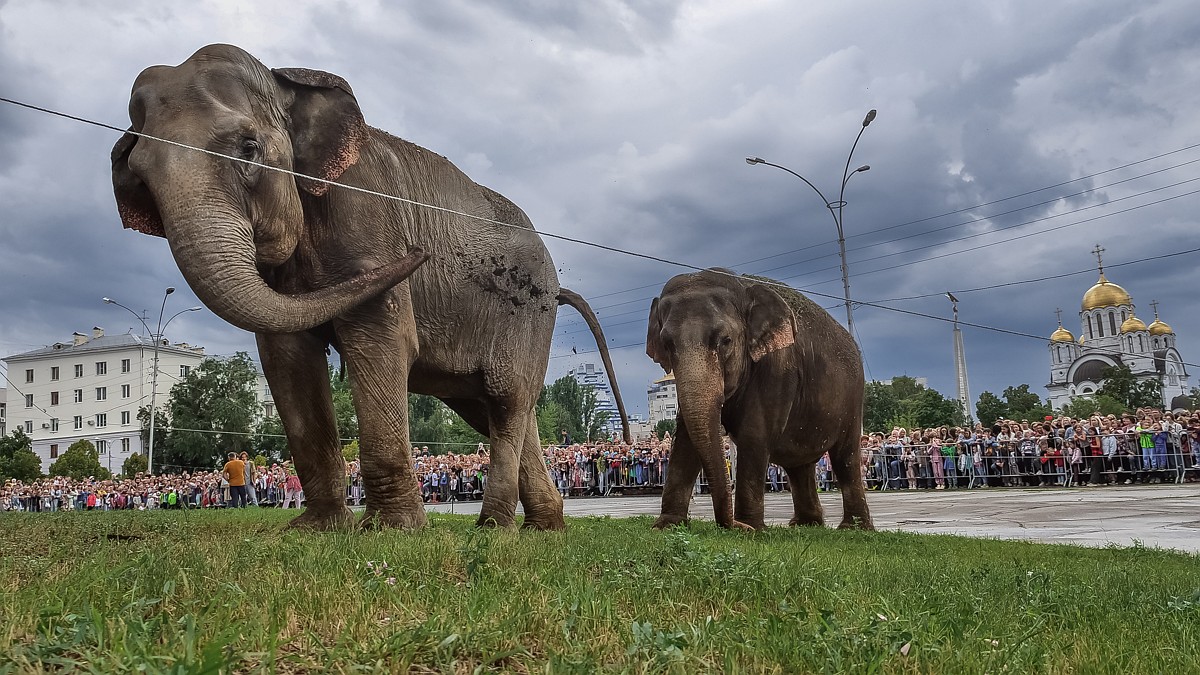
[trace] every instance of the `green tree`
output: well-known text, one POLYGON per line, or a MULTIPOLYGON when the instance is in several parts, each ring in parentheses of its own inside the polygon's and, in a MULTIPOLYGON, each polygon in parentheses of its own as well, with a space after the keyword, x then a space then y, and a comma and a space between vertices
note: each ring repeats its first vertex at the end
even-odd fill
POLYGON ((1077 397, 1060 409, 1059 414, 1076 419, 1082 419, 1097 415, 1121 414, 1128 411, 1120 401, 1103 394, 1097 394, 1090 397, 1077 397))
POLYGON ((188 467, 212 466, 222 460, 227 452, 239 452, 251 449, 252 427, 259 413, 255 394, 257 371, 248 354, 241 351, 231 358, 207 358, 172 388, 169 399, 169 415, 172 425, 169 442, 163 449, 161 464, 188 467))
POLYGON ((443 402, 436 397, 410 393, 408 396, 410 444, 417 446, 428 445, 435 449, 443 446, 448 441, 448 433, 453 413, 443 402))
POLYGON ((976 405, 976 416, 980 423, 987 427, 991 427, 998 419, 1007 418, 1008 414, 1008 409, 1004 401, 989 391, 984 391, 980 395, 976 405))
POLYGON ((666 433, 670 433, 674 437, 677 427, 677 420, 673 418, 667 418, 659 421, 654 428, 654 435, 660 440, 664 439, 666 433))
POLYGON ((335 419, 340 439, 353 439, 358 438, 360 434, 357 416, 353 401, 349 379, 341 376, 339 372, 330 368, 330 380, 335 419))
POLYGON ((11 435, 0 438, 0 480, 14 479, 22 481, 28 481, 42 477, 41 460, 32 449, 32 440, 20 429, 14 429, 11 435))
POLYGON ((892 385, 887 384, 877 381, 866 382, 864 397, 864 417, 863 424, 865 430, 880 431, 893 427, 892 421, 900 414, 900 401, 892 385))
POLYGON ((1101 378, 1103 383, 1096 394, 1106 396, 1120 402, 1129 410, 1147 407, 1159 409, 1163 407, 1161 382, 1155 378, 1139 382, 1127 365, 1105 367, 1101 372, 1101 378))
POLYGON ((537 406, 537 420, 540 439, 543 445, 556 445, 562 441, 561 430, 567 429, 570 425, 569 416, 565 409, 556 402, 550 399, 544 389, 537 406))
POLYGON ((359 457, 359 444, 357 438, 342 447, 342 454, 345 461, 348 462, 355 460, 359 457))
POLYGON ((111 477, 109 470, 100 464, 98 452, 95 446, 89 440, 83 439, 71 444, 68 448, 50 467, 50 476, 66 476, 76 480, 82 480, 92 476, 98 479, 107 479, 111 477))
POLYGON ((271 461, 287 460, 291 458, 290 448, 284 433, 281 419, 277 416, 267 417, 263 416, 255 426, 253 444, 256 453, 263 455, 271 461))
POLYGON ((1052 413, 1050 405, 1046 403, 1035 393, 1031 391, 1029 384, 1022 384, 1016 387, 1009 386, 1003 391, 1003 396, 1007 410, 1006 418, 1017 421, 1034 421, 1041 420, 1052 413))
POLYGON ((582 386, 572 376, 564 376, 545 388, 539 400, 539 407, 553 401, 565 412, 565 424, 563 428, 569 435, 572 442, 583 442, 590 439, 597 439, 603 437, 602 430, 608 417, 608 413, 597 409, 597 396, 594 388, 582 386))
POLYGON ((121 471, 123 476, 128 478, 147 471, 147 457, 139 453, 133 453, 123 462, 121 471))
POLYGON ((947 426, 960 426, 966 423, 965 413, 956 399, 947 399, 938 392, 919 383, 912 377, 898 376, 889 383, 874 381, 867 384, 864 396, 864 430, 884 432, 896 426, 905 428, 947 426))

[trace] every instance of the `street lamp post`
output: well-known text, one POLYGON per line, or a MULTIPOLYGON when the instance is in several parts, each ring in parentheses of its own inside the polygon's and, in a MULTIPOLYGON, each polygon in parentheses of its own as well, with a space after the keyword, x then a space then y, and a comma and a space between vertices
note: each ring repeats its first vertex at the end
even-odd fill
POLYGON ((843 224, 843 210, 846 203, 844 196, 846 186, 850 178, 857 173, 870 170, 870 165, 862 165, 851 172, 849 168, 854 152, 861 137, 867 126, 875 119, 877 111, 873 109, 866 114, 847 158, 837 201, 831 201, 810 181, 789 168, 769 162, 759 157, 748 157, 744 160, 750 165, 762 164, 782 170, 801 180, 816 192, 829 211, 835 223, 838 239, 841 271, 844 293, 844 301, 847 318, 847 330, 854 336, 852 308, 850 293, 843 224))
POLYGON ((152 361, 152 388, 150 410, 150 417, 149 440, 147 452, 147 473, 153 475, 153 455, 155 439, 157 382, 159 358, 159 349, 165 330, 171 321, 183 313, 202 310, 199 306, 181 310, 173 315, 164 323, 163 318, 167 297, 176 291, 174 287, 166 287, 161 305, 155 332, 151 332, 147 323, 137 312, 122 304, 108 297, 102 298, 103 302, 121 307, 135 316, 151 336, 154 342, 152 361))

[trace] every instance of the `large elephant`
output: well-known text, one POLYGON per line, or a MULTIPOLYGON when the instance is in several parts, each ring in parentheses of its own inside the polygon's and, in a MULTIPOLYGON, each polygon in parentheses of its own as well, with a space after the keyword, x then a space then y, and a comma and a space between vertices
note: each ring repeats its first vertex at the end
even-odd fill
POLYGON ((526 215, 505 197, 470 180, 446 158, 367 125, 350 86, 337 75, 306 69, 270 69, 238 47, 210 44, 179 65, 147 67, 135 80, 129 106, 132 129, 113 147, 112 168, 117 206, 125 227, 166 238, 181 272, 204 304, 228 322, 255 333, 262 362, 304 488, 308 509, 291 524, 328 530, 354 521, 344 499, 344 474, 327 375, 326 349, 330 344, 345 358, 360 429, 361 468, 367 498, 363 524, 416 529, 426 522, 409 451, 407 392, 438 396, 491 441, 491 463, 479 524, 513 525, 518 498, 525 509, 525 527, 562 529, 562 500, 547 476, 537 435, 534 407, 543 385, 557 305, 570 304, 582 313, 598 340, 605 366, 613 372, 598 323, 583 298, 559 286, 554 264, 526 215), (392 200, 366 191, 399 196, 412 202, 392 200), (336 187, 325 181, 337 181, 362 191, 336 187), (254 163, 296 172, 292 176, 254 163))
POLYGON ((798 293, 718 268, 671 278, 650 308, 646 353, 675 377, 679 414, 657 528, 687 521, 692 485, 702 467, 708 480, 717 523, 725 527, 764 529, 764 487, 769 461, 783 467, 788 474, 794 506, 793 525, 824 524, 816 487, 815 464, 827 451, 843 498, 844 514, 840 526, 873 529, 861 477, 860 440, 862 425, 864 378, 859 350, 850 335, 825 310, 798 293), (726 474, 720 429, 722 425, 737 445, 736 504, 726 474))

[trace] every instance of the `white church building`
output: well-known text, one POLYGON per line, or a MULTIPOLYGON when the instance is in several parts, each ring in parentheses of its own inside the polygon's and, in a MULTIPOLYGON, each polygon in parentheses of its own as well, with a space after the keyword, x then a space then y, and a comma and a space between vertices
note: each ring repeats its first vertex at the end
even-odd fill
POLYGON ((1132 298, 1124 288, 1105 279, 1100 255, 1104 249, 1098 247, 1092 252, 1098 256, 1100 279, 1083 296, 1080 313, 1080 327, 1078 339, 1062 325, 1060 312, 1059 326, 1050 337, 1048 345, 1051 360, 1050 381, 1046 386, 1050 405, 1057 410, 1075 398, 1093 395, 1103 384, 1101 374, 1106 367, 1127 366, 1139 382, 1153 380, 1162 383, 1163 408, 1170 410, 1189 406, 1188 374, 1176 345, 1176 334, 1170 326, 1159 318, 1157 303, 1152 301, 1154 320, 1148 325, 1136 315, 1132 298))

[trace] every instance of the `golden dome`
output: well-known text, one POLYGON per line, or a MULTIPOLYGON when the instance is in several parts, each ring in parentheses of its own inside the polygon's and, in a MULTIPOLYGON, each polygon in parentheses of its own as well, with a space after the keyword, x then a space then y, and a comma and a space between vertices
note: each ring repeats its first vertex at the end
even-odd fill
POLYGON ((1098 282, 1085 293, 1082 302, 1082 310, 1086 311, 1099 308, 1123 305, 1132 305, 1131 296, 1120 286, 1112 283, 1101 273, 1098 282))
POLYGON ((1135 316, 1130 316, 1127 320, 1122 323, 1120 329, 1121 333, 1126 333, 1138 331, 1143 331, 1147 330, 1146 324, 1135 316))
POLYGON ((1066 329, 1060 325, 1057 329, 1050 337, 1050 342, 1074 342, 1074 336, 1066 329))
POLYGON ((1156 317, 1155 321, 1150 324, 1148 328, 1151 335, 1160 335, 1173 334, 1174 332, 1170 326, 1156 317))

